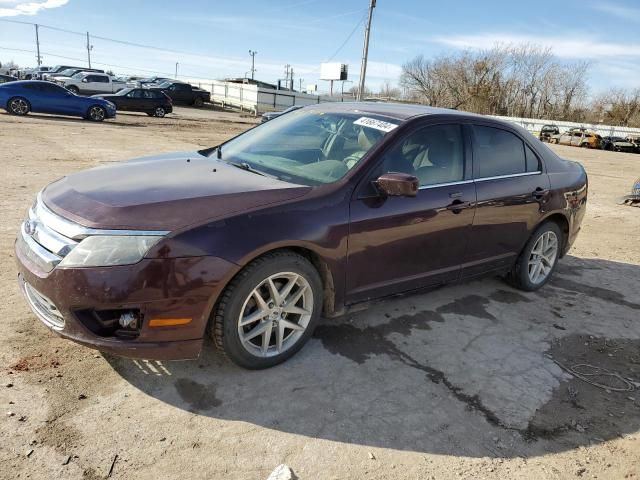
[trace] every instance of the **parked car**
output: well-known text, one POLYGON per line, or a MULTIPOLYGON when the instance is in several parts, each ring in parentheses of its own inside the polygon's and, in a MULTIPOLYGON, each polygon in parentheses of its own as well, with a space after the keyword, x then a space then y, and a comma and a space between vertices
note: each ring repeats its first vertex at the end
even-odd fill
POLYGON ((539 134, 539 140, 543 142, 549 142, 550 138, 555 135, 558 135, 560 132, 559 127, 556 125, 544 125, 541 129, 540 133, 539 134))
POLYGON ((576 146, 584 148, 592 148, 596 149, 601 147, 602 137, 598 134, 579 128, 573 128, 559 135, 552 135, 549 140, 549 142, 563 145, 576 146))
POLYGON ((210 102, 210 92, 183 82, 168 81, 155 86, 150 86, 149 89, 154 90, 161 91, 171 98, 174 104, 179 104, 192 105, 196 107, 202 107, 205 102, 210 102))
POLYGON ((171 113, 173 108, 171 98, 161 91, 139 88, 125 88, 117 93, 109 95, 94 95, 95 98, 102 98, 111 102, 116 105, 117 110, 122 111, 144 112, 151 116, 164 117, 166 113, 171 113))
POLYGON ((361 102, 313 105, 262 124, 218 146, 198 151, 149 157, 68 175, 42 189, 21 228, 15 245, 20 283, 30 307, 45 324, 62 336, 91 347, 122 355, 152 359, 194 358, 199 354, 207 331, 231 360, 247 368, 264 368, 278 364, 297 352, 311 336, 321 314, 336 317, 363 302, 485 274, 505 273, 512 285, 530 292, 548 283, 560 258, 567 253, 579 232, 587 201, 587 176, 580 163, 564 160, 518 125, 467 113, 415 105, 361 102))
POLYGON ((634 145, 634 152, 636 153, 640 153, 640 135, 636 136, 629 136, 625 139, 634 145))
POLYGON ((169 82, 177 82, 177 80, 166 77, 161 77, 155 76, 148 78, 139 78, 133 79, 128 82, 128 86, 133 87, 144 87, 144 88, 156 86, 162 83, 169 82))
POLYGON ((298 105, 294 105, 282 111, 278 112, 267 112, 262 115, 261 119, 261 123, 264 123, 277 117, 285 114, 299 109, 303 107, 304 106, 298 105))
POLYGON ((0 75, 0 84, 19 80, 16 77, 8 75, 0 75))
POLYGON ((104 70, 96 69, 71 68, 70 68, 55 74, 45 74, 43 79, 54 82, 57 82, 61 80, 65 80, 67 78, 73 77, 78 74, 83 72, 104 73, 104 70))
POLYGON ((107 74, 95 73, 87 73, 83 72, 75 75, 74 77, 66 78, 57 81, 57 83, 75 94, 91 95, 105 93, 115 93, 126 87, 126 83, 107 74))
POLYGON ((76 68, 81 69, 82 67, 70 65, 57 65, 47 70, 41 70, 38 74, 33 76, 32 79, 45 79, 52 75, 59 73, 67 69, 72 68, 76 68))
POLYGON ((620 152, 624 152, 633 153, 635 149, 635 145, 626 139, 622 137, 611 136, 603 137, 602 144, 602 149, 611 151, 620 152))
POLYGON ((21 79, 27 79, 25 80, 34 79, 39 79, 42 74, 49 71, 50 67, 45 66, 41 66, 36 68, 29 68, 21 70, 16 70, 17 75, 13 75, 21 79))
POLYGON ((76 95, 53 83, 44 81, 17 81, 0 85, 0 106, 12 114, 22 116, 26 115, 30 112, 77 116, 94 121, 101 121, 108 118, 114 118, 116 114, 116 109, 114 104, 105 100, 82 97, 76 95))

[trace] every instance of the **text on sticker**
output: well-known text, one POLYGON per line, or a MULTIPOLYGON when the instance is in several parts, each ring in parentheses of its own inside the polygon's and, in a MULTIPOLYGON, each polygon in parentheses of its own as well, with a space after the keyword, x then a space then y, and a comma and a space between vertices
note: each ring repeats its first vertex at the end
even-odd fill
POLYGON ((367 117, 361 117, 352 124, 371 128, 386 132, 389 132, 398 127, 396 125, 391 123, 376 119, 367 117))

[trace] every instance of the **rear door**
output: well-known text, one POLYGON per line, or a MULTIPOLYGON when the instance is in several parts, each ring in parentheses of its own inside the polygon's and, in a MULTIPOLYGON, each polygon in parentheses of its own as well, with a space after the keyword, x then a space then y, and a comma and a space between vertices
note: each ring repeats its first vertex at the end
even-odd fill
POLYGON ((513 263, 541 218, 549 193, 549 180, 539 157, 521 136, 510 130, 488 125, 474 124, 468 126, 473 145, 473 163, 474 179, 477 195, 477 205, 472 229, 467 261, 462 271, 463 276, 470 276, 507 267, 513 263))

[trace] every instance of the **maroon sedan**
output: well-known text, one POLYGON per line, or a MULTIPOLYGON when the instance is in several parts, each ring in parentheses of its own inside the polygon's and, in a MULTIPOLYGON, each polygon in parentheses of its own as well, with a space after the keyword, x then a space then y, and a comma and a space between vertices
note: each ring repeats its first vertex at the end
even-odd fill
POLYGON ((51 184, 38 194, 16 241, 20 284, 33 311, 52 331, 84 345, 126 356, 160 359, 194 358, 199 354, 205 334, 237 364, 250 368, 264 368, 280 363, 298 351, 310 337, 320 315, 338 316, 356 304, 486 274, 504 274, 515 287, 531 291, 544 286, 575 239, 585 212, 588 179, 580 164, 562 159, 526 131, 514 125, 476 115, 412 105, 347 103, 312 106, 293 112, 252 129, 219 146, 207 150, 145 158, 73 174, 51 184))

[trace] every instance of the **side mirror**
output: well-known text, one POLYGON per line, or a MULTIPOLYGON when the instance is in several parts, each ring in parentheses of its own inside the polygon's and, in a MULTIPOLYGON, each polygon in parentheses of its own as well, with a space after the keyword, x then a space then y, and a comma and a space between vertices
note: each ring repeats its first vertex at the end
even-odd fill
POLYGON ((417 194, 419 186, 419 181, 417 177, 404 173, 396 173, 390 172, 382 175, 374 182, 382 192, 389 196, 396 196, 415 197, 417 194))

